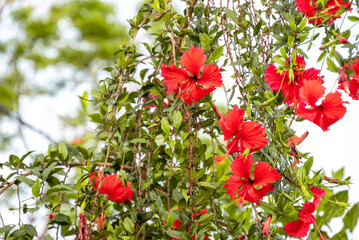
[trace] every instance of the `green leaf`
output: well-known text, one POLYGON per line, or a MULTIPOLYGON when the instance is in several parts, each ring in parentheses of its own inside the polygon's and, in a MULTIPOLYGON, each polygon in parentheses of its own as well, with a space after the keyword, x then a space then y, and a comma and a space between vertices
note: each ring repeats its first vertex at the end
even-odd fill
POLYGON ((306 18, 304 18, 300 23, 298 28, 298 32, 301 32, 306 27, 308 19, 306 18))
POLYGON ((0 235, 3 233, 7 234, 8 233, 15 227, 13 226, 3 226, 5 227, 1 227, 0 230, 0 235))
POLYGON ((255 27, 254 26, 253 32, 253 36, 259 35, 258 34, 260 29, 263 23, 263 22, 261 19, 255 27))
POLYGON ((200 40, 202 47, 206 50, 208 50, 210 46, 211 41, 209 37, 206 33, 202 33, 198 36, 200 36, 200 40))
POLYGON ((64 192, 70 191, 74 190, 69 186, 65 185, 56 185, 54 186, 47 191, 47 193, 48 195, 53 193, 64 192))
POLYGON ((184 238, 184 237, 180 232, 173 230, 167 230, 166 232, 170 237, 175 238, 184 238))
POLYGON ((62 143, 59 143, 58 148, 59 154, 60 152, 63 156, 65 160, 66 159, 68 155, 68 152, 67 147, 64 143, 60 142, 62 143))
POLYGON ((287 54, 285 48, 281 47, 280 50, 280 51, 282 58, 286 59, 287 58, 287 54))
POLYGON ((344 224, 344 227, 350 230, 350 232, 353 232, 354 228, 355 228, 358 221, 359 214, 359 210, 358 203, 355 203, 352 208, 347 212, 343 220, 344 224))
POLYGON ((102 97, 101 92, 97 89, 92 89, 91 91, 91 95, 92 94, 94 98, 99 99, 103 98, 102 97))
POLYGON ((29 235, 32 236, 37 236, 38 233, 37 232, 34 226, 29 224, 25 224, 24 227, 25 232, 29 235))
POLYGON ((122 104, 128 99, 129 95, 126 91, 125 93, 121 94, 119 97, 117 102, 119 105, 122 104))
POLYGON ((161 129, 162 129, 164 133, 169 134, 171 129, 170 130, 170 125, 166 117, 163 117, 161 120, 161 129))
POLYGON ((210 63, 217 60, 218 59, 223 55, 223 46, 219 46, 221 47, 217 47, 212 53, 211 56, 207 61, 207 63, 210 63))
POLYGON ((182 120, 183 120, 181 112, 180 113, 177 109, 175 112, 174 110, 173 117, 173 123, 176 130, 178 130, 181 125, 182 120))
POLYGON ((206 182, 208 181, 204 182, 198 182, 197 184, 198 186, 210 189, 216 189, 216 185, 215 187, 211 182, 206 182))
POLYGON ((175 189, 172 191, 173 197, 176 203, 177 201, 177 203, 183 198, 184 198, 181 192, 176 189, 175 189))
POLYGON ((140 143, 148 143, 148 140, 147 140, 143 138, 135 138, 137 139, 133 139, 128 142, 131 143, 135 143, 133 144, 140 143))
POLYGON ((33 196, 37 198, 38 197, 39 197, 40 190, 41 184, 41 183, 39 179, 37 179, 36 178, 35 183, 32 187, 32 192, 33 196))
POLYGON ((230 9, 226 8, 225 10, 227 17, 229 17, 232 21, 238 25, 240 25, 240 22, 239 21, 236 13, 230 9))
POLYGON ((71 224, 71 221, 68 215, 67 217, 66 215, 59 213, 61 214, 56 214, 54 217, 53 222, 61 225, 66 225, 71 224))
POLYGON ((20 160, 22 161, 29 155, 35 151, 30 151, 28 152, 22 156, 20 160))
POLYGON ((307 173, 309 173, 310 170, 313 164, 313 157, 311 157, 304 163, 304 167, 307 173))
POLYGON ((53 169, 56 165, 58 163, 54 162, 52 163, 43 171, 42 175, 42 179, 45 181, 46 181, 49 175, 53 169))
POLYGON ((287 43, 289 48, 292 48, 294 44, 294 36, 293 35, 289 35, 288 38, 287 43))
POLYGON ((205 215, 201 215, 200 219, 197 221, 200 223, 205 223, 210 222, 213 216, 212 214, 203 214, 205 215))
POLYGON ((24 176, 20 175, 16 177, 16 178, 30 187, 32 187, 32 186, 34 183, 34 181, 24 176))
POLYGON ((130 218, 125 218, 124 222, 124 226, 126 230, 130 233, 133 233, 134 231, 134 224, 130 218))
POLYGON ((338 73, 340 69, 338 68, 330 58, 327 58, 327 62, 328 70, 335 73, 338 73))
POLYGON ((359 18, 355 16, 349 16, 348 18, 350 21, 357 22, 359 21, 359 18))
POLYGON ((269 203, 264 202, 260 202, 260 206, 264 211, 273 215, 276 215, 277 214, 277 210, 275 206, 269 203))
POLYGON ((279 118, 275 118, 276 126, 278 131, 280 132, 284 132, 285 128, 284 122, 279 118))

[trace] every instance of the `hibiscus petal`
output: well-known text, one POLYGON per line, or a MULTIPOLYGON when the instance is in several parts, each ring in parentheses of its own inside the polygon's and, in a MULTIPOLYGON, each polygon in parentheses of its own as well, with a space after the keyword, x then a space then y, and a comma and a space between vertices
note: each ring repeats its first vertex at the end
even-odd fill
POLYGON ((233 140, 228 142, 227 146, 228 154, 230 154, 234 152, 238 152, 240 151, 239 146, 239 138, 237 135, 233 140))
POLYGON ((245 113, 241 108, 240 110, 236 104, 230 112, 224 117, 221 118, 219 122, 218 122, 222 129, 224 136, 224 140, 228 140, 230 138, 236 135, 237 135, 238 131, 243 123, 243 118, 245 114, 245 113))
POLYGON ((326 193, 324 189, 319 188, 315 187, 313 187, 309 189, 313 194, 314 199, 313 202, 314 203, 316 208, 320 205, 321 200, 320 196, 321 197, 325 196, 326 193))
POLYGON ((341 95, 340 93, 336 91, 337 92, 327 94, 321 105, 323 108, 323 112, 326 118, 330 118, 333 119, 338 120, 342 118, 346 112, 346 107, 342 105, 344 103, 342 99, 341 100, 341 95))
MULTIPOLYGON (((274 185, 270 184, 266 184, 268 185, 261 187, 263 188, 257 189, 256 189, 253 187, 250 188, 250 192, 248 200, 249 201, 256 202, 262 200, 265 195, 270 192, 274 190, 274 185), (249 200, 250 198, 253 200, 249 200)), ((259 206, 259 203, 258 204, 259 206)))
POLYGON ((229 193, 230 196, 232 201, 236 198, 237 192, 240 187, 244 186, 246 181, 242 179, 239 179, 235 176, 230 176, 230 177, 227 181, 227 183, 222 186, 228 189, 227 190, 226 192, 229 193))
POLYGON ((251 179, 250 172, 251 174, 251 168, 253 165, 252 155, 244 156, 240 155, 242 154, 237 154, 237 156, 235 160, 231 163, 230 168, 231 166, 231 171, 235 176, 246 179, 251 179))
POLYGON ((161 70, 162 74, 160 75, 164 78, 164 82, 167 88, 171 90, 176 91, 181 83, 183 83, 191 78, 184 69, 178 68, 172 64, 169 66, 162 65, 161 70))
POLYGON ((325 87, 323 86, 322 85, 321 81, 317 80, 303 80, 303 85, 300 89, 300 99, 307 104, 308 104, 313 107, 316 107, 316 102, 323 96, 325 91, 325 87))
POLYGON ((192 74, 196 77, 198 77, 200 72, 202 71, 204 67, 204 63, 206 59, 206 56, 204 56, 204 49, 200 48, 195 48, 197 47, 192 46, 189 51, 185 51, 181 58, 180 63, 183 67, 185 67, 188 72, 192 74))
POLYGON ((277 91, 280 89, 281 83, 282 85, 282 89, 286 87, 289 83, 288 73, 286 75, 284 71, 282 74, 277 72, 277 68, 272 64, 270 64, 266 69, 264 73, 265 73, 265 75, 264 79, 270 86, 273 91, 277 91), (283 85, 282 82, 282 80, 283 81, 283 85))
POLYGON ((205 66, 204 69, 202 76, 195 82, 207 88, 210 87, 221 87, 222 85, 222 80, 221 69, 216 66, 212 64, 209 64, 205 66))
POLYGON ((286 223, 286 224, 284 227, 285 232, 289 235, 287 236, 299 238, 307 236, 308 232, 310 229, 310 224, 302 221, 300 220, 295 221, 286 223))
POLYGON ((250 149, 254 151, 256 151, 262 148, 266 145, 268 141, 268 139, 264 138, 267 136, 264 132, 265 128, 261 127, 261 124, 257 124, 256 122, 252 121, 247 121, 249 122, 244 122, 241 126, 241 128, 238 134, 241 138, 240 142, 241 148, 241 152, 245 151, 245 149, 250 149))
POLYGON ((255 166, 254 175, 254 180, 253 185, 260 186, 265 186, 278 180, 281 180, 281 177, 277 170, 270 166, 269 165, 268 163, 261 161, 262 162, 258 162, 255 166))
POLYGON ((181 94, 180 92, 179 97, 186 101, 191 107, 194 99, 195 103, 196 103, 210 93, 216 89, 214 87, 210 88, 201 88, 201 87, 196 85, 194 81, 190 81, 185 84, 181 85, 180 90, 181 88, 181 94))

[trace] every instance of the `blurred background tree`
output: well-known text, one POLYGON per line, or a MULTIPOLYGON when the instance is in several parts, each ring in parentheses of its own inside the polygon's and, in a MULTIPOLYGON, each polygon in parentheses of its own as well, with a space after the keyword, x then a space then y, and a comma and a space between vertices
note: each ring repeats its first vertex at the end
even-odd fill
MULTIPOLYGON (((40 101, 49 97, 56 98, 61 92, 66 91, 72 92, 79 88, 81 89, 80 93, 87 89, 93 88, 93 84, 97 83, 102 69, 114 63, 116 57, 113 52, 122 44, 129 40, 126 31, 126 27, 117 19, 114 4, 108 1, 90 0, 83 1, 69 0, 67 1, 53 1, 37 3, 33 1, 6 1, 0 5, 0 62, 1 66, 0 71, 0 149, 17 152, 21 149, 30 150, 23 133, 24 129, 37 133, 50 142, 59 142, 67 139, 57 139, 50 135, 43 125, 29 122, 23 115, 27 104, 37 98, 44 96, 40 101), (18 145, 20 137, 22 141, 22 146, 18 145)), ((81 135, 85 133, 87 124, 86 115, 88 110, 86 102, 82 100, 82 106, 79 102, 73 104, 78 106, 76 112, 70 116, 67 112, 59 116, 63 131, 75 131, 81 135)), ((46 125, 54 124, 51 118, 45 120, 46 125)), ((86 92, 82 97, 87 98, 86 92)))

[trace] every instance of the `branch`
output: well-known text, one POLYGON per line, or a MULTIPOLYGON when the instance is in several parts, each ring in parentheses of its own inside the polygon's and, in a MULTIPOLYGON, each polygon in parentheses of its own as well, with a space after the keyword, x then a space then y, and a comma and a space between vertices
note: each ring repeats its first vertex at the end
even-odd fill
MULTIPOLYGON (((86 162, 87 164, 86 160, 84 163, 80 163, 72 162, 64 164, 60 163, 55 165, 56 166, 66 166, 70 168, 80 166, 86 166, 86 162)), ((8 182, 3 184, 7 186, 4 186, 4 187, 0 189, 0 195, 7 189, 13 185, 15 184, 16 180, 11 181, 13 182, 8 182)), ((121 165, 121 168, 127 171, 132 171, 132 170, 131 166, 123 165, 121 165)), ((33 174, 32 171, 27 172, 20 175, 22 176, 28 176, 33 174)), ((94 164, 96 164, 97 165, 105 165, 105 163, 99 162, 98 162, 94 164)), ((106 167, 114 165, 111 163, 106 163, 106 167)))
POLYGON ((51 142, 55 144, 58 144, 58 142, 57 142, 53 139, 46 133, 40 129, 37 128, 26 122, 19 116, 17 116, 11 113, 9 110, 2 106, 0 106, 0 113, 3 113, 13 119, 17 120, 21 125, 25 126, 31 130, 42 136, 51 142))

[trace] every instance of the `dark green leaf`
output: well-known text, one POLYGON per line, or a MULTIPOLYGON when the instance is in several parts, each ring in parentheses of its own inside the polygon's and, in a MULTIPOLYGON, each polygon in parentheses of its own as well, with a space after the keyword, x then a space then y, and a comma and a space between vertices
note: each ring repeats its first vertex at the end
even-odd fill
POLYGON ((1 227, 0 230, 0 235, 3 233, 7 234, 8 233, 15 227, 13 226, 3 226, 5 227, 1 227))
POLYGON ((34 226, 29 224, 25 224, 24 227, 25 232, 29 235, 32 236, 37 236, 37 232, 34 226))
POLYGON ((358 203, 355 203, 352 208, 347 212, 343 220, 345 228, 349 229, 351 233, 354 229, 355 228, 358 221, 359 214, 359 210, 358 203))
POLYGON ((184 237, 180 232, 173 230, 167 230, 166 232, 170 237, 175 238, 184 238, 184 237))
POLYGON ((229 17, 232 21, 238 25, 240 25, 240 22, 239 21, 236 13, 230 9, 226 8, 225 10, 227 17, 229 17))
POLYGON ((174 200, 178 203, 183 197, 182 193, 179 191, 175 189, 172 191, 172 192, 174 200))
POLYGON ((58 163, 54 162, 52 163, 43 171, 42 175, 42 179, 45 181, 46 181, 49 175, 53 169, 56 165, 58 163))

